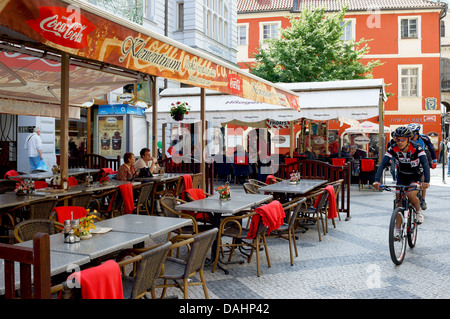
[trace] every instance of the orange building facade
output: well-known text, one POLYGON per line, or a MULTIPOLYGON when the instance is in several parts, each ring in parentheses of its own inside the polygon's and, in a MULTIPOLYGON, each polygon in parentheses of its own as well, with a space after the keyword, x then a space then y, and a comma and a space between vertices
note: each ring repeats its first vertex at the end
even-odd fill
MULTIPOLYGON (((344 19, 349 22, 345 30, 345 39, 359 40, 363 38, 372 40, 367 44, 370 48, 369 52, 362 61, 379 60, 384 64, 373 69, 373 78, 383 78, 387 86, 385 90, 389 97, 384 105, 384 124, 392 130, 400 126, 416 123, 422 125, 422 133, 429 135, 437 149, 441 138, 440 65, 440 21, 447 11, 443 4, 422 0, 405 1, 399 0, 392 4, 387 4, 383 0, 378 8, 376 0, 356 1, 348 0, 349 6, 344 19)), ((238 0, 238 63, 244 70, 255 61, 253 56, 265 38, 278 35, 276 28, 285 28, 289 26, 289 16, 299 16, 299 9, 301 5, 317 6, 326 5, 326 13, 332 13, 340 10, 340 1, 305 1, 299 0, 277 1, 238 0)), ((334 119, 329 124, 329 129, 338 131, 340 137, 347 126, 334 119)), ((279 135, 287 135, 289 130, 280 130, 279 135)), ((380 118, 376 117, 367 120, 377 123, 380 118)), ((295 127, 294 135, 298 136, 300 128, 295 127)), ((284 153, 286 148, 279 152, 284 153)))

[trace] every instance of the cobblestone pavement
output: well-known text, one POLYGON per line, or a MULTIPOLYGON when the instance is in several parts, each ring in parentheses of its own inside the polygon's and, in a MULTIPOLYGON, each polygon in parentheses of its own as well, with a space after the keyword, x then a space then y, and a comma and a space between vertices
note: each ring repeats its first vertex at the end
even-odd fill
MULTIPOLYGON (((268 239, 271 268, 267 267, 264 251, 261 255, 261 277, 257 277, 255 259, 251 263, 228 265, 224 266, 229 270, 229 275, 225 275, 220 269, 211 274, 211 267, 204 268, 210 299, 298 299, 303 298, 326 299, 414 299, 418 298, 431 299, 450 298, 450 291, 447 286, 450 281, 450 229, 450 177, 448 178, 449 186, 442 179, 442 167, 432 170, 432 185, 427 194, 428 208, 425 212, 425 221, 419 228, 417 244, 414 249, 407 248, 406 258, 402 265, 395 267, 390 258, 388 244, 388 227, 392 210, 393 193, 387 192, 378 192, 368 188, 359 190, 357 185, 351 185, 351 221, 345 221, 343 216, 342 220, 337 222, 336 229, 329 225, 329 231, 319 242, 316 228, 312 226, 306 233, 299 234, 298 245, 299 255, 295 260, 295 265, 290 267, 288 241, 281 239, 268 239)), ((189 299, 203 299, 204 295, 200 287, 189 287, 189 299)), ((240 191, 243 185, 233 186, 233 191, 240 191)), ((392 183, 392 179, 387 175, 386 184, 392 183)), ((182 297, 175 289, 169 292, 182 297)))

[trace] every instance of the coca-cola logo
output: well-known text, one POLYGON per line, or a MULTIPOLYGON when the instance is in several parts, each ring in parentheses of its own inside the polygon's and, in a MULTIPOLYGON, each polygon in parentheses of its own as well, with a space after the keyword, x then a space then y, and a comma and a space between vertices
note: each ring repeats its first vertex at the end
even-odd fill
POLYGON ((39 7, 39 19, 25 21, 27 24, 43 37, 56 44, 75 49, 80 49, 87 46, 87 35, 95 29, 95 26, 90 23, 80 12, 79 8, 72 6, 66 8, 62 7, 39 7))
POLYGON ((228 86, 229 90, 233 93, 242 93, 242 79, 236 74, 228 74, 228 86))

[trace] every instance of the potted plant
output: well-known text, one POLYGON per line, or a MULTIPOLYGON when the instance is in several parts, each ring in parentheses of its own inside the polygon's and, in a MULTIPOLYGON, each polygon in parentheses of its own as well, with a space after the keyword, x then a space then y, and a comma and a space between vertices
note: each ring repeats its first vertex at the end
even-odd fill
POLYGON ((216 190, 219 194, 219 200, 224 201, 232 200, 231 199, 230 189, 228 184, 228 182, 226 185, 217 187, 216 190))
POLYGON ((109 178, 105 172, 104 173, 103 171, 102 176, 99 181, 100 184, 107 185, 109 181, 109 178))
POLYGON ((171 116, 174 120, 179 121, 183 120, 185 114, 189 114, 188 113, 190 110, 190 108, 187 102, 183 102, 177 101, 176 103, 172 103, 171 106, 170 112, 171 116))
MULTIPOLYGON (((93 220, 96 217, 92 215, 88 216, 87 216, 80 219, 79 225, 80 239, 88 239, 92 237, 92 234, 90 233, 91 229, 95 229, 95 226, 93 220)), ((95 210, 94 213, 96 212, 95 210)))
POLYGON ((295 185, 299 183, 300 182, 299 175, 298 173, 294 172, 290 174, 290 183, 291 185, 295 185))

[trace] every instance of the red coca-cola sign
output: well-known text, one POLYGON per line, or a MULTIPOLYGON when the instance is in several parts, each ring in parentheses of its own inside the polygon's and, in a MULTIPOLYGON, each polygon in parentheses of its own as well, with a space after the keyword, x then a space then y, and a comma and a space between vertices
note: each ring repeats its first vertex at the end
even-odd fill
POLYGON ((88 46, 87 39, 87 35, 95 29, 95 26, 90 23, 80 12, 80 8, 68 7, 39 7, 39 18, 34 20, 29 20, 25 22, 44 38, 56 44, 75 49, 80 49, 88 46))
POLYGON ((231 92, 235 94, 239 94, 242 93, 242 79, 236 74, 228 74, 228 87, 231 92))

